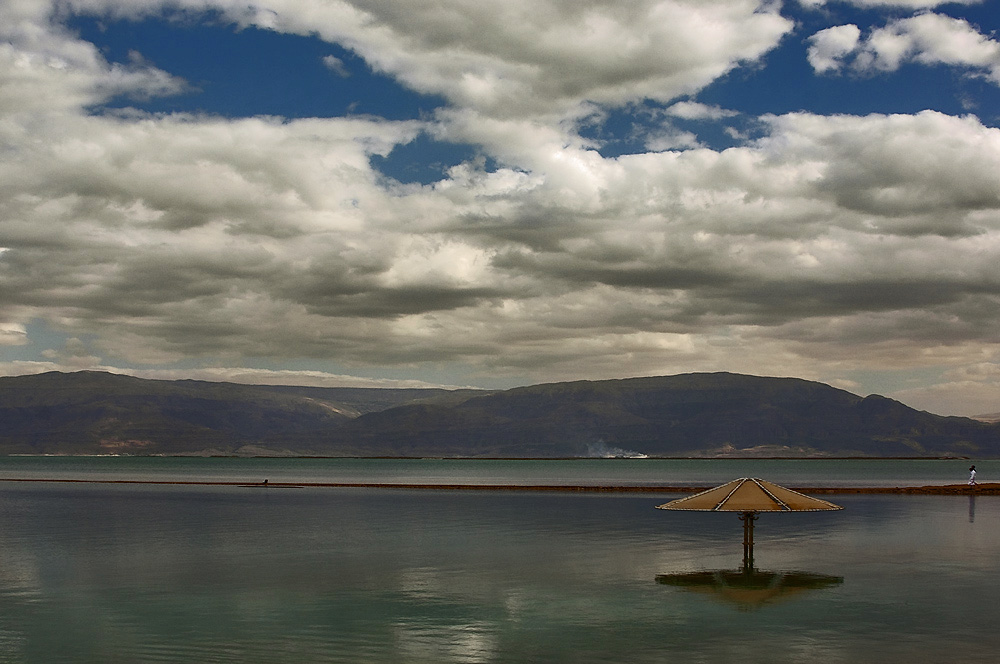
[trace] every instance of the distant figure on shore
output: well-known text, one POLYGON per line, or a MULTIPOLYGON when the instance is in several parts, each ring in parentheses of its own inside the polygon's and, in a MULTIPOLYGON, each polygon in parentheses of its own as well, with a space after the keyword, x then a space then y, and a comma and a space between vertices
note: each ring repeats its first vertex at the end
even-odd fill
POLYGON ((969 470, 970 470, 970 476, 968 482, 969 486, 974 486, 977 484, 975 479, 976 473, 975 465, 972 465, 969 470))
POLYGON ((268 479, 265 478, 263 481, 263 485, 268 485, 268 479))

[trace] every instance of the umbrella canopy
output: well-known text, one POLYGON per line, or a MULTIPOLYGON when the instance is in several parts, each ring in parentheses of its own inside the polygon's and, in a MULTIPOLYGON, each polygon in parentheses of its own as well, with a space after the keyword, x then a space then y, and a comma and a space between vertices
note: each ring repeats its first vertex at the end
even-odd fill
POLYGON ((760 512, 787 512, 840 510, 842 507, 821 499, 817 499, 757 478, 739 478, 721 486, 657 506, 657 509, 694 511, 737 512, 744 525, 744 550, 743 571, 750 574, 753 570, 753 524, 760 512))
POLYGON ((658 509, 675 510, 745 512, 782 512, 839 510, 844 508, 827 501, 810 497, 800 493, 757 478, 741 478, 706 491, 657 506, 658 509))

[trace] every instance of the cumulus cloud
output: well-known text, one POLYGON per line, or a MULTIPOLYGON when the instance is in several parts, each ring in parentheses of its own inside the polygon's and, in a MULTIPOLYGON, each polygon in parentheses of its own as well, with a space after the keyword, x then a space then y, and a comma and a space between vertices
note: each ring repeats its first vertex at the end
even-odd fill
MULTIPOLYGON (((980 4, 985 0, 837 0, 855 6, 867 8, 878 8, 882 7, 890 8, 927 9, 949 4, 968 5, 980 4)), ((820 8, 830 3, 830 0, 799 0, 799 4, 806 7, 815 8, 820 8)))
MULTIPOLYGON (((648 152, 608 159, 577 131, 580 119, 600 109, 648 98, 669 103, 769 50, 792 26, 774 10, 749 0, 612 3, 439 3, 435 12, 416 11, 414 3, 199 2, 184 0, 170 5, 194 12, 215 8, 236 23, 315 35, 343 45, 416 90, 444 95, 450 105, 429 119, 397 123, 366 117, 293 120, 93 112, 111 94, 166 94, 180 84, 136 56, 119 75, 94 48, 62 28, 46 3, 3 4, 0 68, 0 345, 25 344, 28 323, 39 319, 72 340, 36 367, 162 365, 183 361, 239 366, 248 358, 314 358, 346 366, 467 366, 468 380, 537 379, 594 378, 720 369, 843 381, 849 371, 938 363, 997 362, 982 349, 999 341, 995 323, 1000 247, 1000 131, 976 119, 929 112, 913 115, 827 116, 799 113, 763 117, 759 139, 717 151, 666 124, 648 139, 648 152), (461 163, 427 186, 394 182, 373 169, 370 160, 421 134, 476 146, 488 158, 461 163)), ((965 65, 988 68, 990 40, 967 52, 954 46, 970 31, 947 21, 941 42, 921 36, 924 23, 897 23, 893 29, 907 41, 897 61, 964 57, 965 65)), ((813 67, 832 69, 850 52, 888 53, 842 29, 812 39, 813 67)), ((164 11, 160 3, 79 0, 64 8, 134 18, 164 11)), ((692 101, 670 105, 667 117, 725 120, 732 111, 692 101)), ((213 375, 250 381, 338 379, 217 369, 213 375)))
POLYGON ((867 40, 866 51, 859 63, 862 68, 870 67, 892 71, 909 59, 925 64, 943 64, 964 66, 983 70, 995 83, 1000 83, 1000 43, 981 34, 966 21, 941 15, 929 13, 897 21, 882 29, 874 31, 867 40))
POLYGON ((455 105, 495 117, 538 115, 576 116, 589 103, 616 105, 647 99, 666 101, 696 91, 741 62, 757 60, 794 27, 773 5, 755 0, 720 0, 708 3, 691 0, 638 0, 630 3, 578 2, 574 0, 515 0, 499 3, 471 3, 464 0, 446 0, 430 6, 420 0, 329 2, 321 0, 269 0, 251 5, 233 0, 181 0, 173 2, 106 0, 74 0, 66 5, 72 10, 132 18, 161 12, 166 7, 191 11, 215 10, 236 24, 315 36, 350 47, 376 69, 391 75, 419 92, 441 95, 455 105))
POLYGON ((184 81, 147 63, 139 53, 132 53, 127 64, 109 64, 92 44, 79 39, 53 20, 52 9, 47 2, 4 3, 0 8, 0 87, 5 92, 0 99, 0 115, 15 113, 54 112, 61 110, 72 110, 103 102, 117 94, 139 98, 180 93, 188 87, 184 81))
POLYGON ((350 76, 350 72, 343 61, 335 56, 331 55, 327 55, 322 58, 322 61, 325 67, 340 77, 346 77, 350 76))
POLYGON ((879 353, 893 360, 917 347, 995 337, 988 311, 998 289, 994 266, 1000 257, 1000 132, 974 120, 926 112, 917 116, 823 117, 803 113, 769 118, 770 132, 756 144, 719 152, 703 149, 602 158, 586 147, 546 146, 530 171, 483 171, 470 164, 434 186, 384 189, 366 162, 368 152, 406 138, 412 127, 357 120, 300 121, 82 118, 43 147, 23 150, 0 179, 5 221, 0 273, 7 303, 75 334, 93 335, 93 355, 151 364, 193 357, 336 357, 353 365, 463 362, 495 375, 573 376, 585 359, 591 377, 713 367, 799 374, 818 357, 846 368, 879 361, 856 356, 856 344, 892 340, 879 353), (574 186, 593 189, 588 197, 565 191, 574 186), (742 348, 755 347, 752 364, 742 348))
POLYGON ((840 25, 823 30, 810 37, 807 55, 809 63, 817 73, 824 73, 828 71, 840 69, 843 58, 854 51, 857 47, 861 32, 856 25, 840 25))
MULTIPOLYGON (((537 112, 575 113, 583 101, 617 105, 642 99, 667 100, 702 87, 742 61, 758 59, 792 28, 791 22, 755 1, 739 0, 705 3, 690 0, 642 1, 626 5, 549 0, 541 3, 450 3, 449 11, 417 12, 416 23, 409 3, 362 2, 357 5, 398 43, 405 43, 408 50, 391 63, 385 58, 389 45, 381 34, 377 37, 382 67, 421 90, 442 94, 459 105, 497 116, 537 112)), ((367 42, 360 52, 376 37, 370 29, 358 38, 367 42)))
POLYGON ((647 136, 645 142, 646 149, 650 151, 657 152, 669 150, 699 147, 700 145, 696 135, 692 132, 680 130, 669 125, 665 125, 657 130, 650 132, 647 136))
POLYGON ((840 69, 852 55, 851 67, 864 72, 894 71, 911 61, 927 65, 946 65, 966 68, 1000 84, 1000 43, 982 34, 965 20, 932 13, 892 21, 884 27, 874 30, 864 39, 860 39, 860 30, 854 25, 837 26, 819 32, 811 37, 808 58, 815 71, 819 73, 840 69))
POLYGON ((666 109, 666 114, 676 117, 691 120, 717 120, 725 118, 734 117, 740 114, 736 111, 722 108, 716 105, 708 105, 697 102, 689 101, 682 101, 673 104, 666 109))

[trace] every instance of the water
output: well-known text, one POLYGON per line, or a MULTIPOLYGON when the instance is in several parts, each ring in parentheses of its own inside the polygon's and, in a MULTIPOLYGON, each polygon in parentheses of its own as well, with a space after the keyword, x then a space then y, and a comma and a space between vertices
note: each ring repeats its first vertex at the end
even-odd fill
MULTIPOLYGON (((994 661, 1000 648, 997 556, 1000 551, 1000 497, 857 495, 827 496, 847 509, 829 513, 762 515, 756 529, 756 564, 761 570, 805 572, 834 580, 822 587, 768 595, 723 589, 677 587, 656 582, 659 575, 738 568, 742 554, 740 524, 733 514, 669 513, 652 508, 675 495, 214 486, 73 484, 0 481, 0 662, 609 662, 883 662, 994 661)), ((208 476, 233 477, 243 472, 218 460, 194 460, 188 468, 208 476)), ((109 473, 118 459, 84 461, 91 473, 109 473)), ((543 476, 580 478, 579 467, 563 471, 551 466, 543 476)), ((326 476, 328 472, 292 464, 296 477, 326 476)), ((423 472, 409 465, 409 476, 438 476, 434 463, 423 472)))
MULTIPOLYGON (((970 460, 884 460, 880 459, 816 460, 612 459, 542 460, 334 459, 111 457, 0 457, 0 479, 68 479, 230 482, 258 482, 267 477, 272 482, 343 483, 461 484, 662 486, 716 485, 744 475, 759 477, 785 485, 819 487, 858 486, 868 487, 941 485, 966 482, 970 460)), ((975 460, 981 483, 991 481, 991 462, 975 460)), ((993 462, 996 472, 1000 473, 1000 463, 993 462)))

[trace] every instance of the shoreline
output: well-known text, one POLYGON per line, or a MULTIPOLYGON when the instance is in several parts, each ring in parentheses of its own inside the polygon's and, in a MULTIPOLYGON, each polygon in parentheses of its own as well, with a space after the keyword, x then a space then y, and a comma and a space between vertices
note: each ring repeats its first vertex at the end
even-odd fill
MULTIPOLYGON (((570 485, 471 484, 454 484, 311 482, 267 482, 191 480, 72 479, 68 478, 0 478, 0 483, 51 483, 74 484, 150 485, 201 486, 223 486, 247 488, 351 488, 456 491, 512 491, 535 492, 620 493, 695 493, 713 488, 713 485, 691 486, 570 485)), ((787 487, 795 491, 806 494, 898 494, 921 495, 1000 495, 1000 483, 982 483, 975 486, 963 484, 887 487, 787 487)))
POLYGON ((625 461, 647 460, 686 461, 692 460, 765 461, 876 461, 880 460, 895 461, 966 461, 974 458, 969 456, 873 456, 858 455, 838 456, 760 456, 752 455, 664 456, 639 455, 635 456, 577 456, 555 457, 546 456, 534 457, 502 457, 484 456, 478 457, 424 456, 358 456, 354 455, 340 456, 286 454, 256 454, 252 455, 183 453, 169 454, 53 454, 12 453, 0 456, 16 458, 117 458, 140 459, 227 459, 250 460, 256 459, 273 460, 356 460, 453 461, 625 461))

